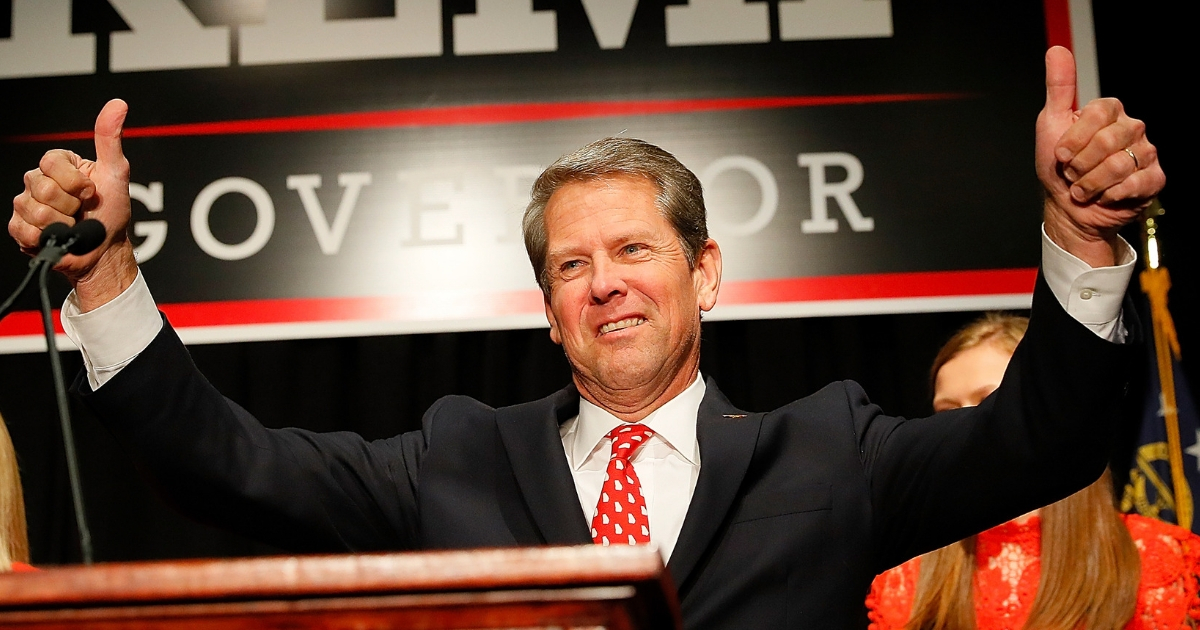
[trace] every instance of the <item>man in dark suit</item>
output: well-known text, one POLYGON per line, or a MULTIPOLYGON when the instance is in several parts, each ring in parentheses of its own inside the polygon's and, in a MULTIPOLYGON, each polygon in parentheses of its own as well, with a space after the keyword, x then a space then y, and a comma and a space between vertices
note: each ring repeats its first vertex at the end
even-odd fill
POLYGON ((104 220, 110 235, 102 250, 60 265, 76 287, 64 308, 64 325, 83 350, 88 374, 77 385, 82 396, 180 508, 197 517, 297 551, 336 551, 591 543, 657 543, 679 590, 685 625, 698 628, 865 627, 862 599, 874 574, 892 565, 1067 495, 1098 477, 1105 463, 1106 426, 1123 385, 1120 304, 1133 253, 1114 233, 1161 187, 1164 178, 1141 126, 1110 99, 1073 112, 1074 72, 1069 53, 1057 48, 1047 55, 1047 104, 1038 121, 1038 172, 1047 190, 1043 275, 1038 276, 1031 327, 998 391, 977 408, 947 412, 959 416, 906 420, 885 415, 851 382, 837 383, 769 414, 740 411, 698 373, 700 316, 717 302, 722 253, 706 232, 700 187, 693 174, 659 148, 630 139, 604 139, 557 161, 536 182, 524 223, 527 249, 544 294, 551 337, 563 345, 574 372, 571 386, 543 400, 496 410, 462 396, 443 398, 426 413, 421 431, 369 443, 349 433, 317 434, 297 429, 269 430, 207 383, 168 324, 157 315, 124 233, 129 221, 128 168, 119 145, 125 104, 110 102, 97 120, 97 162, 52 150, 26 178, 26 191, 15 200, 10 233, 29 250, 46 224, 83 215, 104 220))

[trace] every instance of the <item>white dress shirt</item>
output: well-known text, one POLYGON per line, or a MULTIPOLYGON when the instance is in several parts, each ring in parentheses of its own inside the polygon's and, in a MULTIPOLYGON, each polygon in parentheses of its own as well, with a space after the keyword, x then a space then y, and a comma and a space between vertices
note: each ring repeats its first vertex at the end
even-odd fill
MULTIPOLYGON (((641 484, 648 511, 651 541, 658 547, 665 564, 669 559, 676 542, 699 476, 700 453, 696 435, 696 420, 706 389, 702 376, 698 375, 692 384, 682 392, 640 421, 654 431, 654 435, 636 451, 631 462, 641 484)), ((596 509, 611 453, 611 441, 605 437, 612 429, 621 425, 623 421, 585 399, 581 399, 579 415, 561 424, 560 433, 582 509, 589 523, 596 509)))
MULTIPOLYGON (((642 420, 657 433, 634 457, 633 464, 641 482, 649 513, 652 544, 656 544, 666 562, 672 553, 697 481, 701 462, 696 435, 696 418, 706 388, 699 376, 687 389, 642 420)), ((91 388, 98 389, 134 359, 156 336, 163 325, 153 298, 140 272, 135 282, 114 300, 88 313, 81 313, 74 291, 68 297, 60 314, 65 331, 81 350, 91 388)), ((1116 267, 1092 268, 1051 241, 1042 229, 1042 270, 1048 286, 1067 313, 1102 338, 1119 343, 1126 338, 1121 316, 1122 299, 1132 275, 1136 252, 1122 239, 1116 267)), ((610 441, 603 436, 622 421, 604 410, 582 399, 578 416, 565 422, 559 430, 585 518, 590 522, 600 492, 610 452, 610 441)))

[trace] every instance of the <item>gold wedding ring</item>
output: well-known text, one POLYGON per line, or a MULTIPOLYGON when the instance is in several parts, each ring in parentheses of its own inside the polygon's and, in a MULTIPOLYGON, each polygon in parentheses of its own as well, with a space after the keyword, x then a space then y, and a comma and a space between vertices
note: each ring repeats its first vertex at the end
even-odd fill
POLYGON ((1140 169, 1140 163, 1135 153, 1128 147, 1123 150, 1133 159, 1135 166, 1135 170, 1140 169))

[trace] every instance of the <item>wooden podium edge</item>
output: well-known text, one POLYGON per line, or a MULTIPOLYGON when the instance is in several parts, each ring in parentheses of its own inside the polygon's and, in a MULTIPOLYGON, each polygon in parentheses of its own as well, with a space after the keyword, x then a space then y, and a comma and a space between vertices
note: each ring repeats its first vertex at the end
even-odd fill
POLYGON ((592 587, 631 586, 648 609, 643 614, 655 623, 647 627, 678 627, 680 616, 674 585, 656 549, 648 546, 589 546, 545 547, 343 555, 289 556, 217 560, 211 559, 118 563, 52 568, 32 573, 0 575, 0 616, 27 611, 54 609, 71 610, 159 606, 184 607, 221 602, 248 602, 258 600, 293 603, 334 598, 368 599, 419 594, 510 593, 520 599, 518 592, 576 591, 592 587))

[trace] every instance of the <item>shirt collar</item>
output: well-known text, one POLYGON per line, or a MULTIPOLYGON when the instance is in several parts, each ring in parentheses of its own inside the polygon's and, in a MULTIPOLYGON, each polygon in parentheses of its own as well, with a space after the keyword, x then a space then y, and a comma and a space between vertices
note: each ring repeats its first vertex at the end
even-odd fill
MULTIPOLYGON (((690 386, 647 416, 641 422, 653 430, 659 437, 693 465, 699 465, 700 457, 696 435, 698 411, 707 390, 703 379, 698 373, 696 378, 690 386)), ((574 428, 575 436, 571 451, 571 461, 576 469, 581 467, 610 431, 620 425, 622 421, 604 409, 581 397, 579 412, 574 428)))

